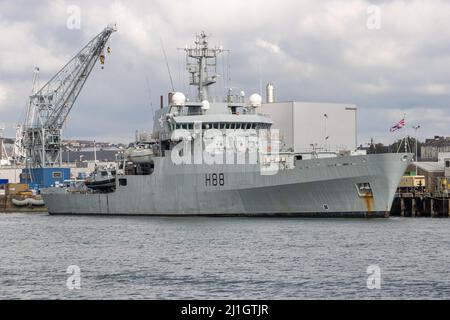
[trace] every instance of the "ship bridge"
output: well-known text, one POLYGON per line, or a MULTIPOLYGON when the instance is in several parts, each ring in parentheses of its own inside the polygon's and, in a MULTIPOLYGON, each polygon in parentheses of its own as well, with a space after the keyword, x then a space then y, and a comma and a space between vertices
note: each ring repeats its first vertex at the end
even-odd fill
POLYGON ((269 117, 261 114, 244 114, 240 115, 228 114, 205 114, 207 115, 185 116, 174 116, 171 125, 171 130, 180 129, 193 129, 195 123, 202 123, 202 129, 239 129, 243 130, 250 129, 271 129, 272 121, 269 117))

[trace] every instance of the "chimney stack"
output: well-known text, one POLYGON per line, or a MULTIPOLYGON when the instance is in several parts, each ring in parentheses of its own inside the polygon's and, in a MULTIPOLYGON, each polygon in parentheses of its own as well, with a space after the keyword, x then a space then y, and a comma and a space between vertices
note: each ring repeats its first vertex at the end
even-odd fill
POLYGON ((274 85, 272 83, 268 83, 266 87, 266 102, 269 103, 274 103, 274 85))

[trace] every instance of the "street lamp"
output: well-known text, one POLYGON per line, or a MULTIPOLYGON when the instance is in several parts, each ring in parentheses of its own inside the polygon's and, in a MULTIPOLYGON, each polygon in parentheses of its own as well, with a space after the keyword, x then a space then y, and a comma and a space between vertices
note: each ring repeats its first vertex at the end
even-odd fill
POLYGON ((412 126, 412 127, 415 131, 415 153, 416 169, 415 167, 416 177, 417 175, 418 166, 417 164, 418 160, 417 158, 418 154, 417 145, 418 147, 417 136, 418 136, 417 132, 420 127, 422 127, 419 125, 415 125, 417 126, 412 126))

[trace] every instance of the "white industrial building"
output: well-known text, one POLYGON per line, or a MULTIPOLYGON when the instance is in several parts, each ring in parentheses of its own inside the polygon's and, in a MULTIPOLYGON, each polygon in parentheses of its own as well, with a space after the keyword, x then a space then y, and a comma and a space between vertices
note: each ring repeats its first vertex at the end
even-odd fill
MULTIPOLYGON (((357 147, 357 107, 353 104, 327 103, 301 102, 294 101, 292 102, 273 102, 263 103, 261 107, 261 112, 270 115, 273 120, 272 128, 280 130, 280 136, 285 147, 299 153, 309 153, 313 151, 354 151, 357 147)), ((268 98, 272 98, 268 93, 268 98)))

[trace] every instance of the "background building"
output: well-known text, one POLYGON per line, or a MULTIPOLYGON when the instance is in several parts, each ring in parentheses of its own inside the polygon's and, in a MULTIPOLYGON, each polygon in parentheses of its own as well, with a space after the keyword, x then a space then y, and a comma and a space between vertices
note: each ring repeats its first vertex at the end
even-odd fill
POLYGON ((314 150, 341 151, 356 150, 357 146, 357 107, 353 104, 300 102, 295 101, 293 102, 281 102, 263 103, 261 107, 261 112, 270 115, 273 121, 272 128, 280 130, 280 134, 286 148, 291 149, 296 152, 305 153, 311 152, 314 150))
POLYGON ((438 161, 438 153, 445 153, 450 152, 450 137, 435 136, 433 139, 426 139, 421 148, 421 159, 424 161, 438 161))
POLYGON ((417 175, 425 177, 425 185, 426 191, 430 192, 434 192, 441 191, 440 184, 441 179, 444 178, 444 162, 415 162, 410 164, 407 171, 411 172, 415 172, 417 164, 417 175))

